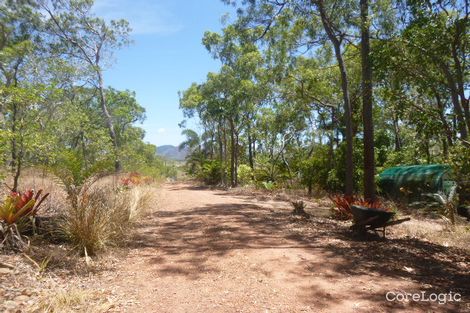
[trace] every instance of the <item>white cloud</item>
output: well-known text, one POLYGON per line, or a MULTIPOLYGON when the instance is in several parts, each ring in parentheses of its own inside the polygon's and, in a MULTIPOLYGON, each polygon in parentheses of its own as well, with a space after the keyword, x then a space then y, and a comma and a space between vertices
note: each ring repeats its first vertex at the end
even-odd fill
POLYGON ((125 19, 129 22, 134 34, 163 34, 161 35, 171 34, 177 32, 183 28, 183 26, 169 9, 165 7, 162 1, 148 0, 95 0, 94 12, 100 16, 107 20, 116 19, 125 19))
POLYGON ((161 134, 166 133, 166 129, 164 128, 159 128, 157 131, 158 134, 161 134))

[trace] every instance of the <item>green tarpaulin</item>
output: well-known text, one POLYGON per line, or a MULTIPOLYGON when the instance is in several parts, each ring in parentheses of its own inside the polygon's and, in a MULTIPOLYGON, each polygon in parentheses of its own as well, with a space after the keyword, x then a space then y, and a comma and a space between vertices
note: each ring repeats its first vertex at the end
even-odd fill
POLYGON ((455 182, 451 180, 451 168, 447 165, 435 164, 433 165, 419 165, 394 167, 384 170, 379 176, 379 186, 384 193, 392 197, 403 197, 414 198, 419 197, 423 194, 432 193, 445 193, 447 196, 455 182))

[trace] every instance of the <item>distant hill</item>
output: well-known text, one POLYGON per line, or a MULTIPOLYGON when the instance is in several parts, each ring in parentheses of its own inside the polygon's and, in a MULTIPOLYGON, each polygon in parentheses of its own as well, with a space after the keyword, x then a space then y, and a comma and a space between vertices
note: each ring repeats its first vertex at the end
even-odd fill
POLYGON ((186 157, 189 153, 189 151, 187 148, 180 150, 179 149, 179 148, 172 145, 165 145, 157 147, 157 155, 167 159, 179 161, 184 161, 186 157))

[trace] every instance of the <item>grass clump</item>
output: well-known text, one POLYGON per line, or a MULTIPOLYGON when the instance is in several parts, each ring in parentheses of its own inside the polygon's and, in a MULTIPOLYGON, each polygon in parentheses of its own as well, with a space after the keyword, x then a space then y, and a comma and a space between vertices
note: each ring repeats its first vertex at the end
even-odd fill
POLYGON ((42 300, 33 308, 32 312, 53 313, 89 312, 91 313, 108 312, 113 306, 108 300, 98 300, 91 291, 73 288, 75 289, 57 291, 55 295, 42 300))
POLYGON ((68 240, 73 243, 76 248, 82 252, 89 255, 93 255, 107 246, 115 245, 120 242, 128 235, 133 224, 140 217, 150 208, 154 194, 154 189, 150 186, 135 186, 124 189, 116 189, 112 183, 100 183, 95 186, 83 188, 81 192, 71 206, 66 209, 63 215, 61 226, 63 232, 68 240))

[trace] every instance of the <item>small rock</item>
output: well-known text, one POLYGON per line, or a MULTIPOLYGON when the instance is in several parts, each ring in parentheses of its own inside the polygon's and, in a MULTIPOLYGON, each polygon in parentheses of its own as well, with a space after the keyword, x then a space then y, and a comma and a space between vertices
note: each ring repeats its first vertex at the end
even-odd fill
POLYGON ((12 270, 8 268, 0 268, 0 275, 4 275, 12 273, 12 270))

